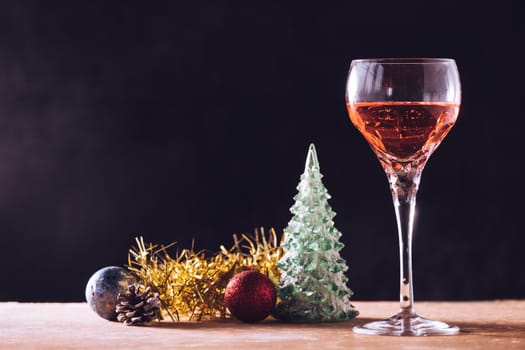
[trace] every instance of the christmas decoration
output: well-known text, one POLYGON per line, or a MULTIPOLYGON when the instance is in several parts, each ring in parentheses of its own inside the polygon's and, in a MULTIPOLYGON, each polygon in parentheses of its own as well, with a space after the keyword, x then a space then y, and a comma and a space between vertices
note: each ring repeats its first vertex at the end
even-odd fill
POLYGON ((219 252, 207 257, 204 251, 196 252, 192 249, 184 249, 171 256, 168 252, 170 246, 145 245, 142 237, 136 239, 137 247, 130 249, 128 256, 128 269, 137 276, 141 284, 151 287, 153 291, 158 292, 162 311, 173 320, 183 317, 192 320, 199 320, 203 318, 226 318, 228 314, 224 300, 224 292, 228 282, 234 275, 248 268, 259 271, 268 277, 276 284, 279 279, 279 271, 276 265, 282 255, 282 250, 279 244, 275 231, 271 229, 268 237, 262 228, 260 234, 256 229, 254 237, 243 234, 240 239, 234 234, 234 246, 228 250, 222 245, 219 252))
POLYGON ((292 322, 313 322, 347 320, 354 318, 358 313, 349 302, 352 292, 346 285, 348 280, 344 273, 347 269, 346 261, 340 257, 339 251, 345 246, 339 241, 341 234, 334 226, 333 218, 335 214, 327 202, 330 197, 321 180, 322 176, 315 148, 312 143, 309 148, 304 171, 301 177, 298 187, 298 194, 294 197, 295 203, 290 210, 293 216, 284 232, 284 241, 282 245, 284 256, 279 260, 278 267, 281 271, 281 278, 277 290, 280 300, 273 315, 279 319, 292 322))
POLYGON ((108 320, 115 321, 117 316, 115 309, 118 294, 123 291, 127 290, 128 286, 136 281, 135 277, 130 272, 124 268, 115 266, 108 266, 97 271, 89 278, 85 291, 85 295, 87 303, 93 311, 103 318, 108 320))
POLYGON ((150 286, 146 288, 139 284, 131 284, 126 291, 119 293, 117 297, 118 303, 116 306, 117 320, 126 324, 127 325, 144 325, 160 318, 160 302, 158 298, 158 293, 153 293, 150 286))
POLYGON ((271 280, 259 272, 253 271, 244 271, 237 274, 230 280, 225 290, 225 304, 233 316, 242 321, 252 323, 260 321, 266 318, 273 311, 276 301, 276 291, 275 286, 271 280))

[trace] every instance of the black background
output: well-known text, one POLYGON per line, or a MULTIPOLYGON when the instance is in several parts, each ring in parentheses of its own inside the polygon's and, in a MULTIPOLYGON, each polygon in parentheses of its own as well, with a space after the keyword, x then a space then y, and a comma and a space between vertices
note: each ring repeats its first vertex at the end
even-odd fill
POLYGON ((370 57, 453 57, 457 62, 462 79, 463 101, 459 121, 425 168, 418 198, 418 220, 414 246, 415 299, 463 300, 525 297, 523 266, 523 110, 522 48, 524 33, 517 2, 499 1, 493 3, 450 1, 298 1, 193 1, 149 2, 138 1, 36 2, 1 1, 0 7, 0 300, 81 301, 88 277, 102 266, 126 264, 127 250, 141 233, 147 241, 190 247, 194 237, 196 249, 217 250, 220 244, 231 246, 233 233, 251 232, 258 226, 285 228, 310 141, 316 143, 325 185, 333 197, 330 204, 337 213, 335 225, 343 234, 343 256, 349 263, 349 284, 358 300, 397 299, 398 286, 397 239, 394 214, 385 176, 370 148, 348 120, 344 99, 346 75, 351 59, 370 57))

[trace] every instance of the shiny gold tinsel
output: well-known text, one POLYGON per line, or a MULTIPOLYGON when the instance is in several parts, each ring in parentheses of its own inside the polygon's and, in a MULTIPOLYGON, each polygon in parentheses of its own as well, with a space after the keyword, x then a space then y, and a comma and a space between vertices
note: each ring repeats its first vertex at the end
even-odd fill
POLYGON ((196 252, 192 249, 184 249, 173 257, 166 251, 174 244, 167 246, 161 246, 150 244, 146 246, 142 237, 136 238, 137 246, 129 250, 128 259, 128 269, 134 273, 140 280, 141 284, 149 286, 158 293, 162 311, 173 320, 178 320, 182 317, 191 320, 199 320, 203 318, 224 318, 228 316, 224 300, 224 291, 230 278, 237 273, 246 269, 252 269, 257 270, 266 275, 277 284, 280 276, 277 264, 283 253, 274 229, 271 229, 267 237, 262 228, 260 234, 257 229, 254 236, 242 234, 240 239, 234 234, 234 246, 228 249, 221 245, 219 252, 207 257, 204 251, 196 252))

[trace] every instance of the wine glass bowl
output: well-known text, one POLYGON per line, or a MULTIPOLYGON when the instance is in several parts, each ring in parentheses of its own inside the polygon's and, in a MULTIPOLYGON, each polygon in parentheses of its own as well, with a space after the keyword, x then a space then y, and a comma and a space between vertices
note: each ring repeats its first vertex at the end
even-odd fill
POLYGON ((377 156, 387 176, 393 200, 398 230, 400 259, 400 312, 387 320, 373 322, 354 328, 357 333, 385 335, 446 335, 459 333, 459 328, 442 322, 425 319, 417 315, 414 310, 412 271, 412 243, 416 198, 422 171, 430 156, 436 149, 454 125, 458 116, 461 99, 461 91, 458 71, 454 59, 432 58, 391 58, 387 59, 367 59, 353 60, 350 66, 346 88, 346 101, 350 119, 369 144, 377 156))

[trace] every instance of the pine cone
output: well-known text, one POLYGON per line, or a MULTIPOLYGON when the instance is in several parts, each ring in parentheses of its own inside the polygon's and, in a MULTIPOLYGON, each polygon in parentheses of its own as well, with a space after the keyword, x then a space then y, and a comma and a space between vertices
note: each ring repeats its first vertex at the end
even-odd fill
POLYGON ((150 287, 145 288, 139 284, 131 284, 126 292, 118 294, 117 298, 118 302, 116 306, 117 320, 126 324, 127 325, 143 325, 160 318, 160 306, 159 293, 152 293, 150 287))

